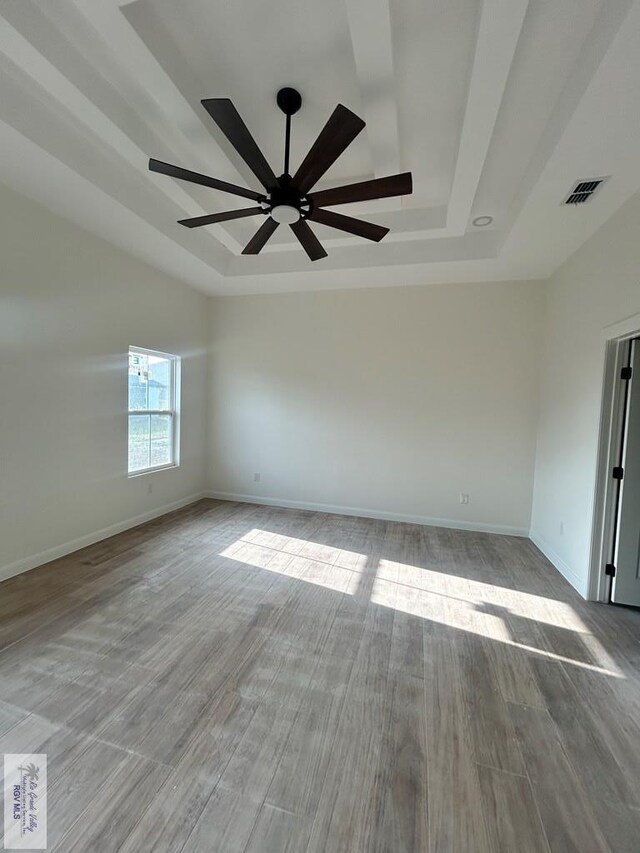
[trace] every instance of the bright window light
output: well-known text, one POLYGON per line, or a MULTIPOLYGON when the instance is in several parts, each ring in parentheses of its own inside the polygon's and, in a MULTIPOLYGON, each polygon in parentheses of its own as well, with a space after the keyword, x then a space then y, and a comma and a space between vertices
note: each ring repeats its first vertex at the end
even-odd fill
POLYGON ((128 472, 131 476, 177 466, 179 462, 179 396, 180 360, 178 356, 138 348, 130 347, 128 365, 128 472))

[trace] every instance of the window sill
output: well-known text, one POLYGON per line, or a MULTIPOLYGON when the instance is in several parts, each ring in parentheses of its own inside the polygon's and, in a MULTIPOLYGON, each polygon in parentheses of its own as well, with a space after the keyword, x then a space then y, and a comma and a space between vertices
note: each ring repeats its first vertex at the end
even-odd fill
POLYGON ((171 463, 171 464, 152 467, 133 472, 128 473, 128 479, 136 478, 142 476, 158 472, 163 471, 179 468, 179 463, 171 463))

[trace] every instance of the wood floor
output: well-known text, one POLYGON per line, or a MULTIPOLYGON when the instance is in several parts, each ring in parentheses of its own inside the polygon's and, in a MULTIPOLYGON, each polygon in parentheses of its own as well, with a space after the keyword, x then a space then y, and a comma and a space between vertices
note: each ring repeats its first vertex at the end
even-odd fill
POLYGON ((46 752, 49 783, 49 850, 82 853, 343 851, 459 853, 633 853, 640 850, 640 613, 583 602, 528 540, 377 521, 204 500, 193 506, 0 584, 0 752, 46 752))

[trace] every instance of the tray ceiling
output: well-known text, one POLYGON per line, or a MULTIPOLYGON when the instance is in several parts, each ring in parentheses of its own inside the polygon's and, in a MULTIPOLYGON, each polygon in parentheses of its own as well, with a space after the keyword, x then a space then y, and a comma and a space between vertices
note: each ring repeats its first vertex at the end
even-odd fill
POLYGON ((629 0, 328 0, 280 0, 276 3, 216 0, 51 0, 7 0, 0 4, 0 180, 151 263, 210 293, 252 292, 465 280, 545 278, 640 187, 638 91, 640 87, 640 2, 629 0), (275 105, 275 91, 287 84, 303 94, 303 107, 293 120, 292 163, 295 169, 338 101, 366 119, 367 127, 318 185, 316 189, 411 170, 415 179, 413 196, 340 207, 340 212, 370 219, 393 229, 381 244, 371 244, 320 225, 312 226, 330 255, 312 266, 288 228, 281 227, 259 257, 239 254, 262 220, 245 219, 190 231, 176 224, 178 219, 231 208, 228 195, 147 172, 149 155, 256 189, 256 181, 199 104, 203 97, 231 97, 276 172, 282 171, 284 118, 275 105), (612 176, 595 199, 577 210, 560 204, 577 179, 612 176), (479 215, 494 218, 487 228, 472 224, 479 215))

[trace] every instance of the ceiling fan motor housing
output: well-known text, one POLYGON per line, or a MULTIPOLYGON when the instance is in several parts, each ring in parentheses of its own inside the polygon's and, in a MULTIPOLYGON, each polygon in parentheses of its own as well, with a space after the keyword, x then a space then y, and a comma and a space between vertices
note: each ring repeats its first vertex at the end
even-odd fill
POLYGON ((291 224, 299 219, 310 215, 312 205, 310 199, 301 193, 291 185, 291 176, 284 174, 278 178, 279 185, 269 190, 268 202, 270 206, 269 212, 274 220, 280 223, 291 224), (298 216, 294 216, 293 211, 297 211, 298 216))

